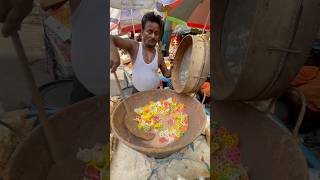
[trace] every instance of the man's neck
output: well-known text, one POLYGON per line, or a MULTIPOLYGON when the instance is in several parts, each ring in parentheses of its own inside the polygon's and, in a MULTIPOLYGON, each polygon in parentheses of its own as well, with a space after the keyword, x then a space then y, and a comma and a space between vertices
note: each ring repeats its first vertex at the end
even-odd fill
POLYGON ((147 46, 143 43, 142 45, 144 49, 145 50, 151 52, 155 51, 154 50, 154 47, 151 47, 147 46))

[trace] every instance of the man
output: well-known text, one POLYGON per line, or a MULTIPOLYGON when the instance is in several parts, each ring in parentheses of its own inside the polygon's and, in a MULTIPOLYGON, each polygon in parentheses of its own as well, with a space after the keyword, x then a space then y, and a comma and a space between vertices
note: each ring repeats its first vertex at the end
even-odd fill
MULTIPOLYGON (((107 86, 108 80, 107 75, 108 71, 107 66, 107 36, 106 27, 108 27, 106 18, 107 12, 107 1, 95 0, 69 0, 71 12, 72 37, 71 58, 73 68, 76 77, 74 83, 73 91, 71 97, 71 102, 73 103, 95 95, 105 95, 110 90, 107 86)), ((3 24, 2 30, 2 34, 6 37, 10 36, 13 32, 20 30, 22 20, 31 12, 33 5, 33 0, 0 0, 0 20, 3 24)))
POLYGON ((160 40, 162 23, 161 16, 153 14, 155 12, 149 12, 144 15, 141 22, 142 26, 142 33, 141 31, 142 42, 138 42, 133 40, 127 39, 123 39, 117 36, 110 36, 110 44, 111 72, 115 72, 120 63, 120 59, 118 53, 117 48, 126 49, 129 53, 132 58, 133 66, 133 70, 132 77, 134 88, 134 92, 151 90, 156 89, 160 86, 160 79, 158 73, 158 67, 166 78, 171 76, 171 71, 167 69, 162 55, 160 50, 156 46, 160 40))

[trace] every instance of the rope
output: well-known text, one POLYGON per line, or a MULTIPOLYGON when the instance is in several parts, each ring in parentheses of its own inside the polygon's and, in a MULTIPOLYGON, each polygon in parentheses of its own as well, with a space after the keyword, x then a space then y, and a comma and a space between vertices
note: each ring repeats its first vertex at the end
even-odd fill
POLYGON ((205 28, 207 26, 207 22, 210 14, 210 11, 209 11, 207 16, 206 19, 205 24, 202 30, 202 34, 204 34, 205 28))
POLYGON ((298 118, 298 119, 294 128, 293 133, 294 137, 298 138, 298 135, 300 127, 304 118, 305 113, 306 109, 306 100, 304 95, 299 89, 293 88, 291 89, 295 91, 299 94, 301 102, 301 107, 300 112, 298 118))

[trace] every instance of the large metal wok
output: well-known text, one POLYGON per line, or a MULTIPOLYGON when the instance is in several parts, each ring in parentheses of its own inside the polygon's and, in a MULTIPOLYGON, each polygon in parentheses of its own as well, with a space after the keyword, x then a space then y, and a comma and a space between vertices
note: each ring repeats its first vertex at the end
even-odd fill
POLYGON ((124 143, 128 146, 140 152, 153 157, 159 158, 167 156, 182 149, 189 144, 195 140, 201 133, 204 130, 206 122, 206 118, 204 110, 203 105, 193 98, 187 95, 177 93, 171 90, 152 90, 138 93, 126 99, 118 105, 115 109, 112 114, 111 121, 111 126, 117 138, 118 138, 124 143), (129 112, 152 101, 156 101, 162 98, 164 99, 169 97, 176 98, 178 102, 185 103, 186 111, 189 117, 189 122, 188 129, 184 136, 178 141, 172 143, 165 147, 160 148, 156 148, 151 145, 150 141, 145 141, 137 137, 130 133, 126 127, 124 122, 126 118, 133 119, 134 114, 128 113, 131 115, 127 116, 126 110, 124 104, 125 102, 129 112))

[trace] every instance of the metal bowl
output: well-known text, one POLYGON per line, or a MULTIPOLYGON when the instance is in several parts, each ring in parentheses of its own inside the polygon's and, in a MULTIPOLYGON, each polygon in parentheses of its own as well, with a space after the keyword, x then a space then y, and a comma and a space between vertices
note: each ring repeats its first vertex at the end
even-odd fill
POLYGON ((204 110, 203 105, 193 98, 187 95, 179 94, 174 91, 170 90, 152 90, 150 91, 140 92, 124 100, 123 102, 119 103, 113 112, 111 118, 111 126, 117 138, 131 148, 149 156, 157 158, 161 158, 165 157, 182 149, 195 140, 201 133, 204 130, 206 122, 206 116, 204 110), (176 98, 178 102, 183 102, 186 108, 186 111, 189 117, 189 122, 188 129, 184 136, 178 141, 172 143, 167 146, 159 148, 160 147, 153 147, 149 141, 145 141, 135 136, 129 132, 125 125, 125 118, 133 119, 134 113, 129 113, 127 118, 125 107, 123 107, 125 102, 129 111, 130 111, 149 103, 151 101, 156 101, 161 98, 165 99, 171 97, 176 98))

